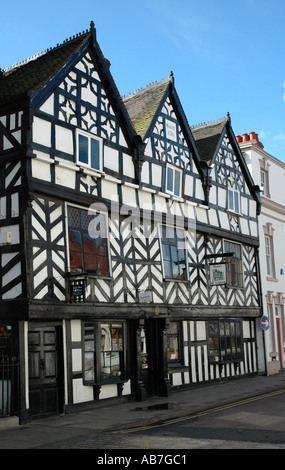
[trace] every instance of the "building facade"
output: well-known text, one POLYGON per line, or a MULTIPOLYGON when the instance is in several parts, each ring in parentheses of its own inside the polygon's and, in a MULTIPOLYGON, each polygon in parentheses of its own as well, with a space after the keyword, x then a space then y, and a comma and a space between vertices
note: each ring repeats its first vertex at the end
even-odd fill
POLYGON ((259 140, 258 136, 255 132, 236 137, 239 144, 254 180, 261 187, 261 212, 259 222, 260 244, 260 264, 263 298, 265 348, 267 371, 268 375, 279 372, 285 365, 284 347, 285 343, 285 326, 284 307, 285 285, 285 257, 283 248, 285 228, 285 197, 282 189, 285 182, 285 165, 277 159, 264 150, 264 146, 259 140))
POLYGON ((258 263, 258 219, 260 199, 234 135, 229 116, 215 123, 190 128, 175 87, 173 75, 124 98, 120 96, 110 71, 110 64, 104 57, 96 39, 96 31, 92 22, 89 30, 34 58, 2 72, 0 79, 0 170, 1 302, 0 318, 2 326, 11 332, 13 343, 11 356, 19 363, 19 416, 21 422, 36 417, 96 404, 108 399, 143 399, 150 395, 167 396, 172 390, 260 372, 263 366, 258 356, 262 343, 260 324, 261 304, 258 263))

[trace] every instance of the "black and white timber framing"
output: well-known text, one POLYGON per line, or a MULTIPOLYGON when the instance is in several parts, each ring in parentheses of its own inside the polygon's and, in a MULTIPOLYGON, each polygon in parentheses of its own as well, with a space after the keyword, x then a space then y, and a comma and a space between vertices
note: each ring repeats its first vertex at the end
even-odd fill
POLYGON ((195 385, 259 372, 257 349, 260 334, 257 321, 261 313, 258 261, 258 234, 259 192, 253 183, 235 139, 229 117, 208 125, 190 128, 175 88, 173 76, 121 99, 96 37, 93 22, 90 29, 39 56, 0 73, 0 324, 12 326, 14 357, 19 358, 21 389, 19 416, 23 422, 31 416, 39 416, 106 399, 130 397, 142 399, 150 394, 167 395, 173 388, 195 385), (107 239, 104 271, 73 270, 71 266, 71 239, 69 235, 69 207, 76 208, 85 216, 92 204, 103 209, 107 230, 107 239), (167 277, 161 235, 162 227, 170 222, 184 232, 183 277, 167 277), (211 265, 237 270, 231 256, 226 256, 226 245, 239 249, 239 282, 212 283, 210 277, 211 265), (79 134, 90 142, 94 139, 99 149, 98 167, 82 163, 78 157, 79 134), (102 337, 116 330, 117 346, 113 351, 111 338, 107 357, 117 357, 120 364, 117 374, 101 375, 107 358, 100 343, 102 337), (51 385, 44 387, 48 367, 53 380, 51 385), (131 216, 136 213, 135 237, 131 216), (231 196, 238 206, 229 206, 231 196), (94 368, 93 376, 88 368, 91 363, 94 368))

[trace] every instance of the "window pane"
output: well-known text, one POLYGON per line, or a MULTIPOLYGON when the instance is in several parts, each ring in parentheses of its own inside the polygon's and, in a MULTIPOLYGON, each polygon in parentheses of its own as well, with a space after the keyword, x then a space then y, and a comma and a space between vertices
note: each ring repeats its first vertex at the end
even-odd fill
POLYGON ((171 279, 172 277, 171 262, 169 261, 164 261, 164 265, 165 277, 171 279))
POLYGON ((108 276, 109 274, 109 267, 108 258, 105 256, 97 256, 96 261, 97 259, 97 274, 104 276, 108 276))
POLYGON ((179 171, 177 170, 175 170, 175 176, 174 189, 174 193, 176 196, 180 196, 180 179, 181 175, 179 171))
POLYGON ((88 138, 82 135, 77 136, 80 138, 78 139, 79 145, 78 154, 79 156, 79 160, 81 163, 88 164, 88 138))
POLYGON ((163 259, 169 261, 170 259, 170 247, 166 244, 163 243, 162 245, 163 253, 163 259))
POLYGON ((173 192, 173 169, 169 167, 167 169, 167 190, 171 192, 173 192))
POLYGON ((70 267, 71 271, 75 271, 79 269, 81 270, 83 269, 83 265, 82 256, 81 252, 76 252, 70 251, 70 267))
POLYGON ((107 254, 107 240, 108 239, 99 237, 95 239, 96 249, 96 254, 102 256, 106 256, 107 254))
POLYGON ((81 236, 80 232, 75 230, 69 229, 69 244, 70 250, 74 251, 81 252, 81 236))
POLYGON ((233 198, 233 191, 231 190, 228 191, 229 205, 229 209, 233 210, 234 209, 233 198))
POLYGON ((123 329, 122 324, 113 324, 112 327, 112 351, 122 351, 123 349, 123 329))
POLYGON ((171 246, 170 248, 171 252, 171 256, 172 262, 175 262, 173 263, 178 264, 178 258, 177 247, 175 246, 171 246))
POLYGON ((95 256, 91 254, 84 254, 84 261, 85 271, 96 271, 96 263, 95 256))
POLYGON ((95 169, 100 169, 100 153, 99 155, 100 149, 100 145, 98 140, 92 139, 91 140, 91 167, 95 169))
POLYGON ((113 352, 110 359, 111 359, 110 375, 113 376, 119 376, 121 375, 120 368, 120 356, 119 352, 113 352))
POLYGON ((71 227, 79 229, 80 227, 80 209, 70 206, 69 205, 67 210, 68 212, 68 226, 71 227))
POLYGON ((90 237, 89 234, 84 233, 82 234, 83 240, 83 247, 84 253, 94 254, 95 250, 95 247, 93 238, 90 237))
POLYGON ((94 353, 92 352, 85 352, 84 358, 85 368, 84 373, 84 377, 86 381, 94 381, 95 379, 94 360, 94 353))
POLYGON ((239 193, 237 192, 234 193, 235 201, 235 210, 238 214, 239 212, 239 193))

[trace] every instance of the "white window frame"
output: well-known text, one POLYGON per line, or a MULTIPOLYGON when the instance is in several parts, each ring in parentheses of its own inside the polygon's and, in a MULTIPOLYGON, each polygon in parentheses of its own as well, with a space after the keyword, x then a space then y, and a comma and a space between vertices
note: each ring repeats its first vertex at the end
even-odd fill
POLYGON ((239 191, 229 188, 228 191, 228 210, 237 214, 240 214, 241 212, 241 204, 240 195, 239 191), (232 196, 232 204, 230 204, 231 194, 232 196))
POLYGON ((264 237, 265 248, 265 252, 266 268, 267 276, 270 278, 275 278, 275 265, 274 258, 273 241, 273 237, 269 235, 266 234, 264 237))
POLYGON ((76 135, 76 162, 78 165, 100 173, 103 173, 103 140, 97 136, 94 135, 83 131, 81 130, 77 130, 76 135), (79 137, 83 137, 87 138, 88 142, 88 162, 86 163, 80 160, 79 149, 79 137), (99 168, 92 167, 91 162, 91 144, 92 140, 98 142, 99 146, 99 168))
POLYGON ((166 192, 172 195, 177 197, 181 197, 182 191, 182 170, 172 165, 167 164, 166 167, 166 192), (178 193, 177 195, 176 188, 175 180, 176 178, 176 173, 179 174, 179 188, 178 193), (170 169, 173 173, 172 174, 172 178, 171 183, 172 189, 168 189, 169 183, 169 171, 170 169))

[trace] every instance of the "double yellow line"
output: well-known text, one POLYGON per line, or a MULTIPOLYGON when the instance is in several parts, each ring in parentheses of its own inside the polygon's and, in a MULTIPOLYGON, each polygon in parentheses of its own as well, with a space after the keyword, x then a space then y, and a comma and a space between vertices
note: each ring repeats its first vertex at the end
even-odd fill
POLYGON ((161 423, 151 425, 147 425, 123 430, 115 431, 112 433, 121 433, 125 434, 137 432, 161 427, 189 420, 197 419, 199 417, 204 416, 208 414, 228 409, 245 404, 256 401, 273 396, 285 393, 285 389, 278 390, 255 396, 247 398, 242 400, 227 404, 205 410, 192 415, 188 415, 168 420, 161 423))

